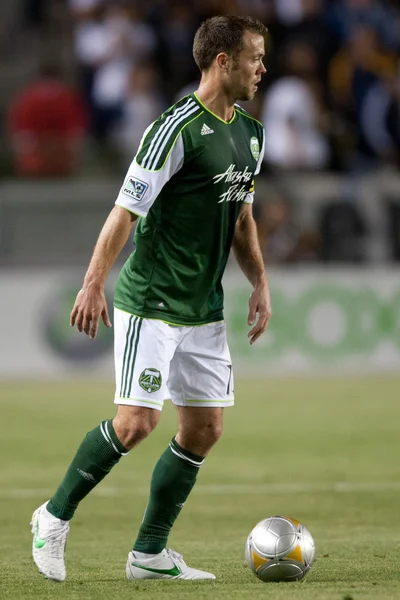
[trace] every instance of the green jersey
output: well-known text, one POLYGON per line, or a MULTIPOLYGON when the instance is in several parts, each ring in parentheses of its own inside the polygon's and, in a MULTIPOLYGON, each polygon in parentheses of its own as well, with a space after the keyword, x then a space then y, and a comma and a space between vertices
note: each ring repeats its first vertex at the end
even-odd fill
POLYGON ((243 202, 253 203, 254 176, 259 172, 264 150, 264 131, 262 125, 236 104, 231 122, 225 122, 207 109, 194 94, 190 94, 170 108, 146 130, 137 154, 130 167, 115 203, 140 216, 134 238, 135 248, 121 270, 116 286, 114 303, 117 308, 142 317, 153 318, 180 325, 199 325, 223 319, 223 292, 221 280, 225 269, 234 235, 235 224, 243 202))

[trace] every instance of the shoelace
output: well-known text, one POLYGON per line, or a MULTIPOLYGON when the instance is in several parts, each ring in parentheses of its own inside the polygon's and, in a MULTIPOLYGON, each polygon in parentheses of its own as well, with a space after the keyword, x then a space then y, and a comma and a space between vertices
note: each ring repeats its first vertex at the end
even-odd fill
POLYGON ((50 526, 49 531, 46 538, 48 549, 49 554, 51 558, 55 558, 59 560, 63 559, 65 547, 65 539, 69 529, 64 526, 60 527, 57 523, 56 527, 55 525, 50 526))
POLYGON ((187 566, 181 554, 177 552, 172 549, 167 549, 167 552, 172 559, 184 565, 185 566, 187 566))

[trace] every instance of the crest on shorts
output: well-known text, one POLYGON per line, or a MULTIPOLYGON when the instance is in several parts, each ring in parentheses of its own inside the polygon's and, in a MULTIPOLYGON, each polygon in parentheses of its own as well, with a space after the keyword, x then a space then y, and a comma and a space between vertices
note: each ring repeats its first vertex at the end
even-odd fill
POLYGON ((161 387, 162 383, 162 377, 160 371, 156 369, 152 368, 147 368, 143 370, 139 377, 139 384, 146 392, 151 393, 158 391, 161 387))
POLYGON ((258 161, 260 155, 260 151, 258 139, 254 136, 250 138, 250 149, 253 156, 256 161, 258 161))

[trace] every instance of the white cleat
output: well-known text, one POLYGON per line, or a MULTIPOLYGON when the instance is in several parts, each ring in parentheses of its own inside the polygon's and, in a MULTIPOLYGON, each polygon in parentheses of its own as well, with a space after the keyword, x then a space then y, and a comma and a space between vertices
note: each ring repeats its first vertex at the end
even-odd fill
POLYGON ((198 580, 215 579, 215 575, 211 573, 195 569, 187 566, 181 555, 173 550, 165 548, 162 552, 156 555, 152 555, 148 558, 138 558, 133 551, 129 553, 126 568, 126 575, 128 580, 145 579, 171 579, 198 580))
POLYGON ((33 534, 32 555, 39 572, 49 579, 56 581, 64 581, 66 576, 66 572, 64 560, 65 551, 69 530, 69 521, 65 521, 57 518, 50 514, 46 509, 47 501, 33 513, 31 523, 31 530, 33 534))

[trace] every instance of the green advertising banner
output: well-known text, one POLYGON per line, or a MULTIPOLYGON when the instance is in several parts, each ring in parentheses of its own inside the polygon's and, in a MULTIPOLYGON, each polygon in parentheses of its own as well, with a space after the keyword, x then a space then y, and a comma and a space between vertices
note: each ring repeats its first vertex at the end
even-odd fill
MULTIPOLYGON (((397 270, 345 269, 324 270, 320 269, 274 270, 269 274, 272 300, 272 317, 266 333, 251 347, 248 341, 248 302, 252 287, 236 268, 231 267, 224 281, 225 297, 225 313, 229 342, 235 370, 260 373, 323 372, 331 370, 337 372, 398 371, 400 367, 400 281, 397 270)), ((0 376, 21 376, 21 363, 24 376, 62 376, 69 372, 79 370, 85 375, 102 374, 113 377, 113 336, 111 331, 101 326, 97 339, 92 341, 69 326, 69 315, 77 292, 81 284, 81 274, 71 271, 48 270, 39 273, 25 272, 11 273, 3 272, 0 281, 0 308, 6 316, 2 330, 2 346, 7 349, 0 363, 0 376)), ((107 292, 110 314, 112 318, 112 297, 115 278, 114 273, 109 282, 107 292)))
POLYGON ((265 335, 252 347, 247 342, 247 306, 251 289, 237 278, 230 278, 225 284, 225 316, 227 321, 231 351, 236 360, 264 366, 280 364, 285 367, 289 365, 323 367, 358 364, 364 359, 369 364, 384 367, 400 367, 400 281, 394 273, 369 274, 364 271, 338 271, 331 272, 309 271, 291 273, 285 272, 274 272, 270 278, 272 305, 272 316, 265 335))

